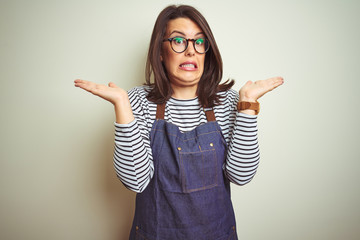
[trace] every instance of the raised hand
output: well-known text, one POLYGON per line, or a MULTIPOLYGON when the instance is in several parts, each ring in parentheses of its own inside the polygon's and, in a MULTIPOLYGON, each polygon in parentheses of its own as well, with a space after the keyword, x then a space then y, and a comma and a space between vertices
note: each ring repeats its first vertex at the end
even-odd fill
POLYGON ((240 101, 244 101, 255 102, 261 97, 268 92, 271 91, 284 83, 284 81, 282 77, 274 77, 264 80, 259 80, 254 82, 250 81, 249 81, 241 88, 239 92, 240 96, 240 101))
POLYGON ((114 104, 114 105, 123 100, 126 99, 127 95, 126 91, 120 88, 113 83, 111 81, 107 86, 105 85, 99 84, 85 80, 77 79, 73 82, 75 83, 75 87, 79 87, 89 92, 106 100, 114 104))
POLYGON ((134 119, 129 99, 126 91, 120 88, 111 82, 107 85, 98 84, 93 82, 88 81, 79 79, 74 80, 75 86, 87 91, 112 103, 115 108, 116 122, 121 124, 125 124, 130 122, 134 119))

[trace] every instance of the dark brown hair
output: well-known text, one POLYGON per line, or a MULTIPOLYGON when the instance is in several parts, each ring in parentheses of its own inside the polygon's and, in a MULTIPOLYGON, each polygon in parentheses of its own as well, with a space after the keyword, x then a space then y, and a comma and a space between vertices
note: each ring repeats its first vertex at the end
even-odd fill
POLYGON ((181 18, 188 18, 198 25, 204 33, 210 44, 210 48, 206 54, 205 58, 204 71, 198 84, 197 93, 199 101, 203 106, 212 107, 220 102, 218 92, 228 90, 233 86, 234 82, 233 80, 229 81, 229 80, 222 84, 219 84, 222 78, 223 69, 221 56, 211 30, 207 22, 201 13, 193 7, 185 5, 180 5, 178 6, 172 5, 165 8, 159 15, 155 23, 150 43, 145 72, 146 81, 146 85, 151 86, 148 96, 147 95, 148 100, 157 103, 164 103, 170 98, 173 92, 164 66, 160 59, 163 39, 165 35, 167 24, 170 20, 181 18), (150 82, 152 77, 154 82, 150 82))

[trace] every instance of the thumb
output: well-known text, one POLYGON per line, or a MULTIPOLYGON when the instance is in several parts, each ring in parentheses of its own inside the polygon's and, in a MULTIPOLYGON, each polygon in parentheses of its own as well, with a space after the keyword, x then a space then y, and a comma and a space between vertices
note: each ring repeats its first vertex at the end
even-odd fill
POLYGON ((115 83, 111 82, 108 84, 109 87, 114 88, 118 88, 118 87, 115 83))

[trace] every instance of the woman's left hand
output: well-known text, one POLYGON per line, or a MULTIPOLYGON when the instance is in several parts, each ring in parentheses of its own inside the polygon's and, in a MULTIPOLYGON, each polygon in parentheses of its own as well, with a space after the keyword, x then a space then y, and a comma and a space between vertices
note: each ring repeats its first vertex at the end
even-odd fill
POLYGON ((240 97, 240 101, 255 102, 266 93, 271 91, 284 83, 284 81, 282 77, 274 77, 264 80, 259 80, 254 82, 250 81, 249 81, 240 89, 239 93, 240 97))

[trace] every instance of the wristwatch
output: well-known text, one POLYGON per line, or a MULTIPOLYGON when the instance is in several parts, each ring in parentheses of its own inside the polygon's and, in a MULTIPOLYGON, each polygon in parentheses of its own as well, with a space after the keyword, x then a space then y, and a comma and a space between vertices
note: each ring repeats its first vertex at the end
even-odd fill
POLYGON ((260 109, 260 103, 256 101, 257 102, 250 102, 240 101, 239 103, 238 101, 237 108, 238 112, 242 111, 240 110, 245 110, 249 109, 251 110, 255 110, 255 114, 257 115, 259 113, 260 109))

